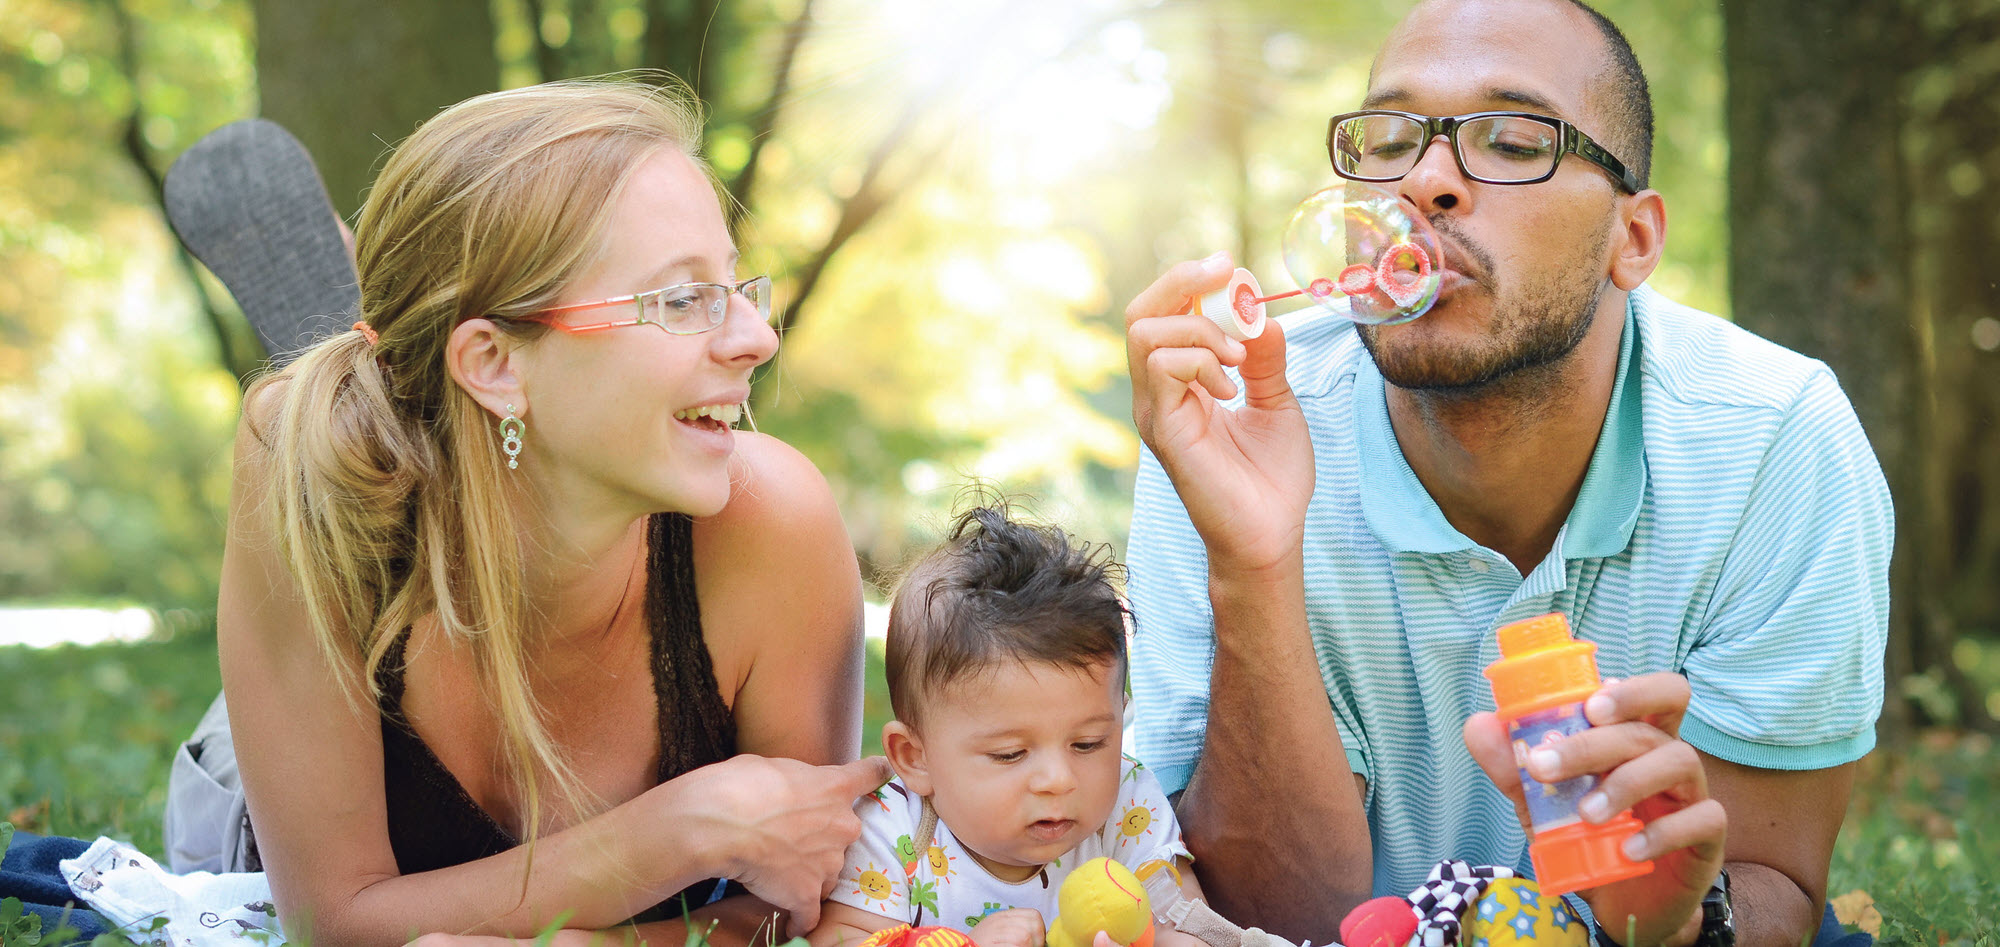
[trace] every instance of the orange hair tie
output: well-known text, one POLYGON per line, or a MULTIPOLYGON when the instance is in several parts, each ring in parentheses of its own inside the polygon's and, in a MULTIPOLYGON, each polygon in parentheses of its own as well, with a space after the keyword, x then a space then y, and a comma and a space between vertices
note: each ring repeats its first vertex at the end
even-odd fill
POLYGON ((367 341, 372 348, 379 343, 379 333, 371 327, 364 321, 357 321, 352 325, 352 329, 362 332, 367 341))

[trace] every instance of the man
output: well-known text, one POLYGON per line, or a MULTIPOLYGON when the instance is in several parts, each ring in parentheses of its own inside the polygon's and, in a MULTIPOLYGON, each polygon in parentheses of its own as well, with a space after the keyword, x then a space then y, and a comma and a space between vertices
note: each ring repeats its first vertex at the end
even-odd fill
POLYGON ((1891 514, 1883 478, 1849 405, 1826 367, 1667 300, 1642 284, 1658 263, 1667 227, 1663 197, 1647 187, 1652 119, 1643 76, 1617 28, 1572 0, 1432 0, 1411 11, 1377 55, 1364 110, 1332 130, 1330 149, 1342 175, 1384 179, 1440 233, 1447 265, 1437 306, 1412 324, 1358 329, 1331 317, 1279 327, 1239 344, 1187 309, 1190 298, 1223 287, 1232 264, 1221 257, 1175 266, 1127 309, 1137 428, 1146 444, 1130 542, 1138 751, 1177 801, 1202 885, 1225 915, 1290 937, 1327 941, 1350 906, 1372 895, 1408 893, 1442 857, 1528 867, 1519 777, 1481 669, 1496 658, 1495 627, 1552 610, 1566 613, 1612 679, 1585 707, 1595 727, 1528 765, 1541 780, 1605 774, 1583 813, 1597 823, 1629 807, 1646 825, 1626 851, 1655 862, 1652 874, 1582 892, 1603 944, 1715 943, 1736 942, 1797 945, 1820 929, 1830 851, 1881 703, 1891 514))

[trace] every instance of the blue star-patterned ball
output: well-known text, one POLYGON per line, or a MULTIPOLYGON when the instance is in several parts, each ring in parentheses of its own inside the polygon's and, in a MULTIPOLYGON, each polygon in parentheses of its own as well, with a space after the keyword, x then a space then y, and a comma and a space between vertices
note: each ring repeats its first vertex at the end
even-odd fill
POLYGON ((1467 912, 1464 943, 1485 943, 1489 947, 1588 947, 1587 928, 1562 899, 1543 897, 1533 881, 1511 878, 1495 880, 1473 909, 1467 912))

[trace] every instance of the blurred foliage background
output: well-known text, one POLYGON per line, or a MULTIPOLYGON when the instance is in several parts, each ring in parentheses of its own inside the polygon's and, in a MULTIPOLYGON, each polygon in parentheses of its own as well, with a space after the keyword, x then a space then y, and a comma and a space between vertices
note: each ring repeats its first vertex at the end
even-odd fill
MULTIPOLYGON (((1332 179, 1323 154, 1324 118, 1360 100, 1372 51, 1408 5, 1402 0, 441 0, 5 0, 0 3, 0 603, 129 603, 155 609, 195 635, 139 647, 0 654, 0 816, 78 835, 119 828, 147 837, 169 747, 214 693, 200 632, 212 619, 238 386, 263 355, 225 290, 180 251, 159 210, 160 176, 181 151, 219 124, 260 113, 289 127, 318 158, 339 211, 351 217, 386 149, 437 109, 475 93, 552 78, 658 66, 687 79, 711 111, 705 150, 738 202, 746 271, 776 275, 787 326, 780 358, 756 381, 758 426, 802 448, 830 476, 870 581, 885 584, 908 551, 931 538, 962 481, 975 475, 1036 498, 1038 513, 1122 550, 1136 450, 1122 352, 1122 306, 1168 264, 1221 249, 1280 284, 1279 234, 1295 202, 1332 179), (79 758, 75 735, 100 726, 67 709, 95 687, 133 714, 79 758)), ((1653 181, 1669 203, 1670 237, 1654 286, 1833 364, 1875 441, 1898 500, 1898 555, 1886 735, 1836 863, 1836 875, 1884 895, 1892 925, 1964 914, 1963 931, 1990 930, 2000 847, 1991 827, 2000 762, 1986 738, 2000 707, 2000 199, 2000 5, 1988 0, 1600 0, 1647 66, 1659 119, 1653 181)), ((1930 943, 1959 935, 1939 925, 1910 935, 1930 943)))
MULTIPOLYGON (((1136 447, 1122 357, 1122 305, 1168 264, 1223 248, 1280 282, 1279 234, 1295 202, 1332 180, 1323 155, 1324 116, 1360 99, 1370 53, 1406 5, 1400 0, 1301 5, 1273 0, 1001 2, 978 0, 434 0, 420 4, 325 0, 7 0, 0 24, 0 600, 121 598, 153 606, 210 607, 236 380, 262 357, 226 292, 179 252, 157 206, 159 176, 182 150, 218 124, 259 113, 291 128, 317 157, 338 209, 351 217, 387 147, 440 107, 477 92, 564 76, 661 66, 689 80, 712 112, 705 150, 739 202, 747 269, 777 274, 788 327, 780 360, 758 381, 758 424, 804 449, 834 480, 863 561, 879 576, 924 537, 962 479, 976 475, 1040 497, 1044 511, 1094 538, 1123 545, 1136 447)), ((1693 305, 1728 312, 1721 11, 1684 1, 1610 4, 1654 70, 1661 125, 1656 179, 1673 203, 1673 240, 1655 284, 1693 305)))

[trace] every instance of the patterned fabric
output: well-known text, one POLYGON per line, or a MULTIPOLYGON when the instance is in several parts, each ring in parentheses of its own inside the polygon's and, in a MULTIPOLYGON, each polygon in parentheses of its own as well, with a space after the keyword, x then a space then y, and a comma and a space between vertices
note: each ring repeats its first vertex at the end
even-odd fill
POLYGON ((1514 870, 1494 865, 1471 865, 1462 861, 1440 861, 1423 885, 1410 894, 1410 905, 1416 906, 1416 938, 1425 947, 1443 947, 1458 942, 1458 919, 1486 890, 1486 885, 1498 877, 1514 877, 1514 870))
POLYGON ((916 928, 903 924, 875 932, 860 943, 859 947, 971 947, 972 941, 962 933, 952 929, 936 926, 916 928))
POLYGON ((1572 907, 1568 899, 1543 895, 1534 882, 1519 878, 1495 878, 1464 917, 1460 943, 1465 947, 1589 947, 1591 940, 1590 927, 1572 907))
POLYGON ((1433 868, 1424 884, 1409 896, 1418 918, 1417 941, 1425 947, 1443 947, 1459 943, 1461 927, 1460 920, 1466 908, 1477 902, 1494 879, 1516 877, 1511 869, 1495 866, 1475 866, 1463 861, 1446 860, 1433 868))
POLYGON ((923 805, 897 778, 859 801, 856 808, 863 821, 862 835, 847 851, 846 864, 830 899, 881 916, 920 925, 939 925, 967 932, 987 915, 1014 908, 1033 908, 1049 923, 1057 916, 1057 890, 1072 869, 1099 855, 1117 860, 1143 879, 1158 870, 1170 870, 1175 858, 1187 855, 1172 808, 1144 764, 1126 756, 1118 800, 1102 829, 1025 881, 1010 884, 993 876, 972 857, 941 819, 931 840, 917 840, 923 805))
MULTIPOLYGON (((1681 735, 1706 753, 1746 765, 1782 769, 1818 769, 1857 759, 1871 748, 1882 697, 1892 515, 1880 467, 1829 369, 1643 287, 1630 295, 1610 409, 1574 506, 1547 557, 1524 578, 1498 553, 1477 545, 1451 526, 1404 460, 1389 422, 1382 378, 1347 321, 1331 317, 1287 326, 1289 377, 1311 427, 1317 476, 1306 525, 1306 608, 1321 673, 1349 766, 1366 778, 1376 894, 1399 896, 1417 886, 1440 856, 1529 870, 1525 838, 1512 806, 1484 777, 1462 745, 1462 721, 1494 703, 1481 669, 1498 658, 1494 630, 1501 624, 1553 611, 1566 613, 1580 638, 1596 643, 1601 671, 1612 678, 1666 670, 1686 675, 1693 694, 1681 735)), ((1142 457, 1128 555, 1137 631, 1133 647, 1134 751, 1149 761, 1168 792, 1184 789, 1202 746, 1214 641, 1205 551, 1158 462, 1142 457)))

